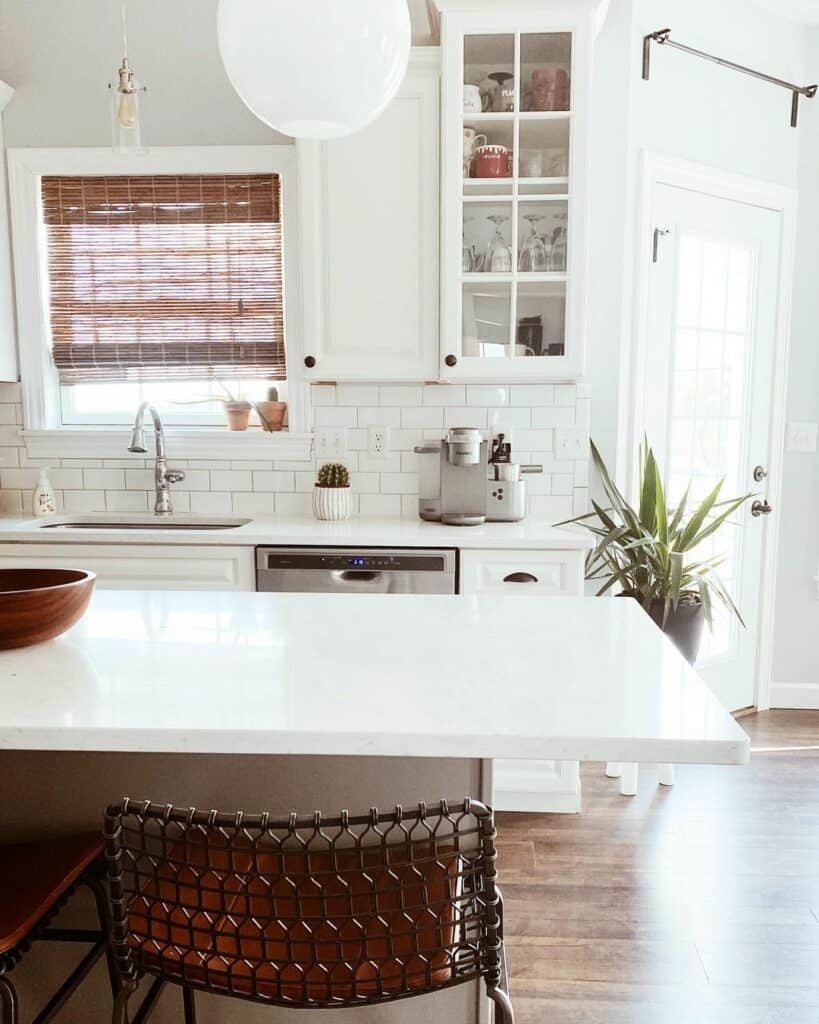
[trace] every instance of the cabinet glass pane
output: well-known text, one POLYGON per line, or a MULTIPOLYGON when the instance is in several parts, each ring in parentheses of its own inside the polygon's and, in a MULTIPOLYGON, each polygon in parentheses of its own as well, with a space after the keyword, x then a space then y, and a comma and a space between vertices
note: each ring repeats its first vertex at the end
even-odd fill
POLYGON ((483 184, 495 187, 489 190, 490 194, 499 190, 511 191, 513 134, 513 123, 511 119, 503 121, 482 121, 476 118, 471 122, 469 116, 465 114, 463 132, 463 175, 465 180, 470 179, 474 185, 483 184))
POLYGON ((565 116, 554 119, 520 121, 518 169, 521 193, 566 190, 569 171, 569 118, 565 116), (545 183, 549 188, 538 187, 545 183))
POLYGON ((517 290, 516 354, 526 356, 563 356, 565 351, 566 282, 519 282, 517 290))
POLYGON ((516 90, 514 66, 515 58, 514 34, 481 34, 467 35, 464 40, 464 113, 489 112, 501 113, 514 111, 516 107, 516 90))
POLYGON ((510 202, 464 203, 463 217, 462 272, 466 274, 475 273, 499 273, 508 274, 512 272, 514 259, 512 248, 512 225, 513 208, 510 202))
POLYGON ((526 112, 568 111, 570 107, 571 33, 525 33, 521 35, 520 52, 521 109, 526 112))
POLYGON ((488 282, 464 283, 462 291, 462 356, 467 357, 481 357, 488 358, 509 357, 510 350, 511 284, 494 284, 488 282))
POLYGON ((541 201, 521 201, 518 205, 518 243, 517 266, 520 274, 535 273, 567 273, 567 263, 568 201, 560 199, 541 201))

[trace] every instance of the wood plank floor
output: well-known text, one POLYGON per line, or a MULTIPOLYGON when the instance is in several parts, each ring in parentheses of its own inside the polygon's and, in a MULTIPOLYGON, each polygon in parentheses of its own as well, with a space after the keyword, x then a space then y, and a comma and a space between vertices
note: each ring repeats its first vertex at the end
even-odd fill
POLYGON ((675 788, 659 787, 654 767, 642 768, 638 796, 620 797, 617 781, 605 778, 602 765, 584 765, 582 815, 499 814, 499 865, 506 912, 506 937, 511 969, 511 988, 518 1024, 819 1024, 819 712, 774 711, 741 718, 754 746, 751 764, 743 768, 679 766, 675 788))

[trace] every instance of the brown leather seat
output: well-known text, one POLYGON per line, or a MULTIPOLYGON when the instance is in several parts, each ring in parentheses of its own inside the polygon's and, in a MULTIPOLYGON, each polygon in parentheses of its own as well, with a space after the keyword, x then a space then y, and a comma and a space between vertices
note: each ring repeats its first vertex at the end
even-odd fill
POLYGON ((339 851, 333 860, 328 853, 294 854, 225 852, 191 843, 171 849, 167 860, 129 904, 130 941, 139 960, 169 976, 269 999, 299 1000, 307 997, 324 1001, 357 999, 381 992, 393 994, 443 985, 451 979, 453 967, 448 950, 454 931, 452 900, 456 889, 457 859, 454 851, 439 851, 436 857, 416 849, 417 863, 398 863, 405 854, 401 847, 389 852, 393 867, 385 867, 375 852, 363 851, 361 864, 356 854, 339 851))
POLYGON ((99 833, 91 833, 38 842, 0 846, 0 955, 18 945, 71 887, 103 851, 103 841, 99 833))

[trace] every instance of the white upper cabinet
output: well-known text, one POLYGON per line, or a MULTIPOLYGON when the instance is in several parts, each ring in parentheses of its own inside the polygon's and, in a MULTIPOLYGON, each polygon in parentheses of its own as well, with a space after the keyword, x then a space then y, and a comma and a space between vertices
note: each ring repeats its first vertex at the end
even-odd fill
POLYGON ((2 111, 14 95, 14 90, 4 82, 0 80, 0 382, 16 381, 18 377, 14 304, 12 288, 9 223, 6 195, 5 153, 3 143, 2 120, 2 111))
POLYGON ((441 378, 509 380, 573 379, 582 373, 584 357, 590 54, 595 9, 579 0, 538 4, 510 2, 467 11, 443 1, 441 19, 443 62, 442 146, 441 378))
POLYGON ((299 142, 300 215, 303 271, 305 376, 313 380, 424 380, 437 376, 439 313, 439 152, 440 50, 432 47, 413 50, 407 76, 395 100, 373 124, 351 137, 324 142, 299 142))

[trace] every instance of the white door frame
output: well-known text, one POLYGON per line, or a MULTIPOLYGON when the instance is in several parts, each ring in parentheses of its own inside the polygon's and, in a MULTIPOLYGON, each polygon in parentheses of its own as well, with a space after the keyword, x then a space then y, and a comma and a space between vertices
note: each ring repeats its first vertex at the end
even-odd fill
POLYGON ((618 464, 626 467, 626 482, 630 493, 636 480, 636 455, 643 416, 643 385, 647 344, 647 320, 650 286, 656 185, 667 185, 774 211, 780 218, 780 262, 773 379, 771 385, 771 413, 769 449, 766 454, 769 473, 766 483, 766 495, 776 511, 769 521, 763 546, 754 704, 758 710, 769 709, 774 618, 774 600, 781 500, 795 239, 796 191, 786 186, 742 176, 695 162, 647 151, 641 153, 637 205, 637 230, 635 248, 634 318, 630 357, 630 372, 626 378, 623 398, 628 414, 627 428, 618 448, 618 464))

